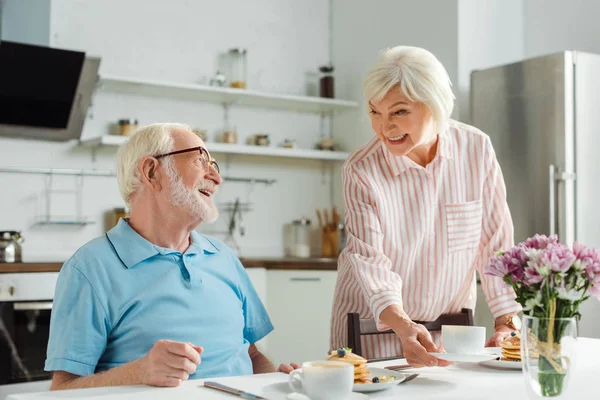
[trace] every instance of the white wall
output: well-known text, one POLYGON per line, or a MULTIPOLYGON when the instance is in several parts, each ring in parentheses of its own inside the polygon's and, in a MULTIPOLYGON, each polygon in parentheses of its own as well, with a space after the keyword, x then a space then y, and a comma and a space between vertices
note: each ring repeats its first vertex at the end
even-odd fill
POLYGON ((598 19, 600 15, 600 2, 595 0, 525 0, 524 4, 525 30, 524 50, 527 58, 568 50, 576 50, 596 53, 600 53, 600 25, 598 19))
POLYGON ((523 6, 524 0, 459 0, 458 15, 458 81, 454 81, 457 98, 456 106, 460 120, 467 123, 470 121, 469 106, 470 75, 473 70, 487 68, 520 60, 524 58, 524 45, 523 41, 524 29, 524 17, 523 6))
MULTIPOLYGON (((329 54, 328 2, 324 0, 265 0, 248 2, 233 0, 172 1, 168 2, 136 0, 53 0, 51 4, 50 39, 53 47, 81 50, 103 58, 99 72, 138 78, 158 79, 179 82, 203 82, 213 75, 217 66, 218 53, 233 47, 248 48, 249 87, 267 91, 304 94, 307 73, 328 62, 329 54)), ((232 201, 237 197, 252 203, 253 211, 244 216, 245 236, 236 235, 244 256, 279 256, 283 253, 282 240, 283 224, 304 215, 315 219, 315 208, 330 206, 330 175, 322 176, 322 162, 238 156, 220 160, 226 175, 278 179, 273 186, 226 183, 216 199, 218 203, 232 201)), ((32 227, 33 218, 43 213, 43 176, 0 174, 0 185, 3 189, 0 198, 0 229, 24 230, 24 256, 26 260, 63 260, 81 245, 104 232, 103 212, 122 205, 114 178, 89 177, 84 180, 83 212, 98 223, 84 227, 32 227)), ((126 117, 138 118, 142 124, 164 121, 177 121, 208 129, 211 141, 222 127, 223 111, 218 105, 120 95, 100 91, 94 98, 94 104, 84 128, 83 138, 105 135, 116 120, 126 117)), ((52 143, 0 138, 0 166, 93 168, 114 169, 114 151, 104 150, 93 163, 89 152, 76 148, 73 143, 52 143)), ((243 141, 247 135, 260 132, 269 133, 274 144, 289 138, 296 139, 299 146, 310 147, 319 137, 319 115, 233 107, 229 115, 243 141)), ((73 214, 74 200, 72 195, 54 193, 53 198, 53 214, 73 214)), ((55 188, 73 189, 74 177, 54 178, 55 188)), ((217 224, 200 230, 221 232, 226 229, 226 218, 221 218, 217 224)))

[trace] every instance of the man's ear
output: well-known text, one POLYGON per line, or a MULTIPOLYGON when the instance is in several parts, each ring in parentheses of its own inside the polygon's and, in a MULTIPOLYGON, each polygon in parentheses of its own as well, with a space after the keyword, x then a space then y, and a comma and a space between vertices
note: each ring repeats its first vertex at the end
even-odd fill
POLYGON ((140 177, 143 185, 145 186, 149 186, 155 189, 160 190, 161 186, 159 180, 160 172, 158 171, 159 167, 159 163, 158 160, 152 157, 144 157, 139 164, 140 177))

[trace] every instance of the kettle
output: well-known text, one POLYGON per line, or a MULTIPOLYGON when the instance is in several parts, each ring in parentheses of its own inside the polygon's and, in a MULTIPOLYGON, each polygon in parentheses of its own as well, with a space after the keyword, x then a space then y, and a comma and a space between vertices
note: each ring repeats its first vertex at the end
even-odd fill
POLYGON ((21 244, 24 240, 20 232, 16 231, 0 231, 0 262, 11 263, 18 263, 22 262, 22 251, 21 244))

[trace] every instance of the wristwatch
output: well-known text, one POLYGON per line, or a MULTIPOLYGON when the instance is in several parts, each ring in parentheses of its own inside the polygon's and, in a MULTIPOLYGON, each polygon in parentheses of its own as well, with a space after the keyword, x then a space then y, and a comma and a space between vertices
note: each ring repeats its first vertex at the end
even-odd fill
POLYGON ((520 318, 516 314, 512 315, 511 314, 507 314, 507 315, 502 316, 495 319, 494 324, 494 328, 495 328, 499 325, 505 325, 516 331, 520 331, 522 325, 521 322, 520 318))

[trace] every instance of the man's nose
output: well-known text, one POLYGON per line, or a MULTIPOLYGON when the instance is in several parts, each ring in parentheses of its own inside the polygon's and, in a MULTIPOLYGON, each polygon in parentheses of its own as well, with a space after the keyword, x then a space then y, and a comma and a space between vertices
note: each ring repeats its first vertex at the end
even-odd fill
POLYGON ((208 170, 206 175, 207 179, 209 179, 213 181, 216 185, 220 185, 221 184, 223 180, 218 170, 213 166, 209 164, 208 170))

